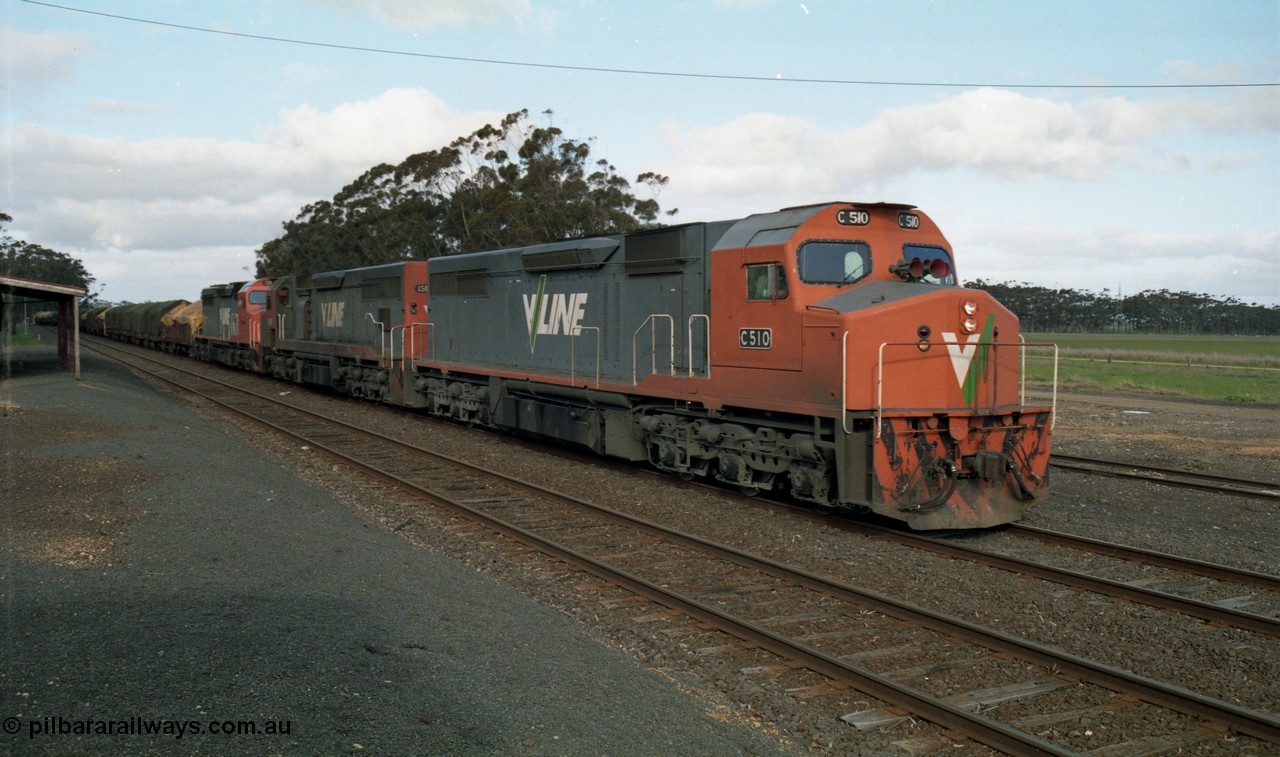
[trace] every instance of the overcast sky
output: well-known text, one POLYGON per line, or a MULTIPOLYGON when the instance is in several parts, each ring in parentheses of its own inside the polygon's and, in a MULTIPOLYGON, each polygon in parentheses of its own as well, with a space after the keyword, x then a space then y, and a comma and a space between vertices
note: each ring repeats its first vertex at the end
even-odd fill
POLYGON ((894 201, 918 205, 936 220, 954 246, 959 276, 1129 294, 1163 287, 1280 306, 1280 86, 1194 86, 1280 83, 1280 4, 1273 0, 1098 0, 991 2, 807 0, 63 0, 55 4, 0 0, 0 76, 5 98, 2 210, 13 217, 8 233, 80 257, 107 300, 194 299, 207 284, 250 278, 257 250, 307 203, 328 198, 371 166, 435 148, 515 110, 553 111, 553 123, 574 139, 587 139, 628 178, 652 169, 671 177, 658 201, 681 222, 720 220, 826 200, 894 201))

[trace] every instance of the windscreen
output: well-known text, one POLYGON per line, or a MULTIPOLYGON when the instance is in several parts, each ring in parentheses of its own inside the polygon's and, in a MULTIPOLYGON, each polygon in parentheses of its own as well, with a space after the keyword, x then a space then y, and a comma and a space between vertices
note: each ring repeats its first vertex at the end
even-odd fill
POLYGON ((870 246, 864 242, 832 241, 809 241, 799 247, 798 258, 799 276, 803 282, 817 284, 848 284, 859 280, 867 275, 871 268, 870 246))
POLYGON ((941 247, 921 245, 905 244, 903 248, 903 259, 910 261, 918 257, 924 264, 924 271, 929 271, 929 263, 940 259, 946 263, 947 275, 940 277, 935 277, 927 273, 919 280, 923 283, 952 286, 957 285, 953 260, 949 252, 941 247))

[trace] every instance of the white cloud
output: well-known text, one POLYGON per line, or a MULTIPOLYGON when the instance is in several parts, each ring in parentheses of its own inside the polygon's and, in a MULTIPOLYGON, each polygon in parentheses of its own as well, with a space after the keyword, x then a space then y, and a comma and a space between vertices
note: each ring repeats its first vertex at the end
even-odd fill
POLYGON ((99 98, 93 98, 86 103, 87 111, 95 117, 107 116, 116 117, 153 116, 164 113, 163 108, 151 103, 134 102, 99 98))
POLYGON ((380 162, 398 161, 411 154, 443 145, 456 137, 474 130, 486 120, 500 119, 503 114, 495 112, 458 114, 436 96, 422 89, 392 89, 373 99, 340 105, 330 111, 321 111, 308 105, 281 111, 280 122, 260 131, 264 142, 285 148, 296 157, 311 161, 318 157, 326 163, 360 172, 380 162))
POLYGON ((1220 62, 1210 66, 1206 66, 1187 60, 1168 61, 1164 65, 1180 84, 1236 84, 1274 82, 1280 74, 1280 53, 1271 56, 1251 61, 1242 61, 1220 62))
POLYGON ((258 141, 223 141, 174 137, 135 141, 76 136, 25 123, 11 128, 11 179, 2 206, 14 219, 12 232, 65 252, 143 249, 188 250, 242 245, 250 251, 280 233, 280 223, 293 217, 301 205, 331 195, 372 166, 384 162, 396 163, 413 153, 436 148, 503 115, 495 112, 457 113, 425 89, 395 89, 365 101, 347 103, 327 112, 306 105, 281 111, 278 122, 261 128, 258 141))
MULTIPOLYGON (((670 191, 690 206, 687 197, 722 196, 744 198, 794 189, 810 196, 832 193, 843 195, 914 173, 965 170, 1006 180, 1057 179, 1094 182, 1124 168, 1155 172, 1183 170, 1194 161, 1190 154, 1155 151, 1149 143, 1165 134, 1190 131, 1280 131, 1279 93, 1264 91, 1210 100, 1131 100, 1118 97, 1093 99, 1077 104, 985 87, 946 97, 932 103, 886 110, 864 126, 830 129, 798 117, 756 113, 716 125, 683 127, 668 122, 659 128, 659 138, 672 155, 662 171, 674 178, 670 191)), ((1204 156, 1204 160, 1229 166, 1230 156, 1204 156)))
POLYGON ((203 247, 189 250, 178 257, 168 250, 109 248, 76 255, 97 280, 93 288, 104 300, 141 302, 155 300, 185 299, 189 301, 199 297, 201 290, 211 284, 252 279, 256 262, 251 249, 240 247, 203 247))
POLYGON ((1280 237, 1262 217, 1239 209, 1250 197, 1232 202, 1217 234, 1181 233, 1186 225, 1155 233, 1169 222, 1161 215, 1161 201, 1192 203, 1204 214, 1220 206, 1217 197, 1201 197, 1212 172, 1272 160, 1256 154, 1259 142, 1200 140, 1227 131, 1268 136, 1275 132, 1273 94, 1261 92, 1214 93, 1201 99, 1104 97, 1075 102, 983 88, 924 104, 887 110, 862 125, 827 127, 801 117, 754 113, 713 125, 662 125, 657 133, 669 156, 657 169, 672 178, 663 196, 664 206, 681 208, 681 220, 714 220, 806 202, 832 199, 922 202, 955 218, 944 229, 957 250, 959 270, 966 280, 1019 277, 1042 284, 1093 290, 1123 286, 1127 292, 1163 288, 1231 295, 1266 304, 1280 304, 1280 275, 1270 262, 1280 256, 1280 237), (1164 194, 1137 204, 1123 192, 1155 176, 1164 194), (1060 209, 1062 202, 1083 201, 1091 214, 1080 218, 1060 209), (1014 222, 1022 212, 1045 221, 1032 227, 1014 222), (989 202, 974 199, 974 193, 988 193, 989 202), (1184 182, 1181 194, 1169 182, 1184 182))
POLYGON ((523 22, 528 21, 533 15, 531 0, 413 0, 311 0, 316 3, 337 9, 349 15, 360 15, 370 11, 394 26, 410 29, 428 29, 438 25, 456 26, 480 26, 507 19, 523 22))
POLYGON ((69 80, 74 73, 75 65, 84 52, 85 44, 80 36, 67 32, 27 32, 0 24, 0 64, 0 90, 7 100, 36 93, 53 84, 69 80))

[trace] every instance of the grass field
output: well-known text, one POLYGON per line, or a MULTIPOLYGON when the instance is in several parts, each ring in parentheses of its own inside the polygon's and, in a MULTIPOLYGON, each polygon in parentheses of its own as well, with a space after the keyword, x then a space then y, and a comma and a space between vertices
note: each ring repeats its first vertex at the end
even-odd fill
POLYGON ((13 331, 0 334, 0 338, 6 342, 13 345, 29 345, 41 343, 41 339, 26 326, 21 324, 11 326, 13 331))
MULTIPOLYGON (((1181 396, 1227 402, 1280 404, 1280 338, 1125 334, 1026 334, 1027 342, 1051 342, 1059 345, 1059 387, 1084 391, 1119 391, 1181 396)), ((1030 353, 1028 364, 1029 380, 1048 383, 1052 375, 1051 360, 1036 354, 1040 350, 1030 353)))

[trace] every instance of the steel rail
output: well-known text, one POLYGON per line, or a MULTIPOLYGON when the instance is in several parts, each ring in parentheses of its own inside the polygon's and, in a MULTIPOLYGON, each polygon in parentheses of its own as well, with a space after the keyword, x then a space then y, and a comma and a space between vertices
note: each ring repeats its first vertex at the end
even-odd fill
POLYGON ((1108 556, 1229 582, 1254 586, 1267 590, 1280 592, 1280 576, 1189 558, 1101 540, 1015 523, 1005 526, 1005 530, 1018 536, 1108 556))
POLYGON ((1061 469, 1111 477, 1132 479, 1197 490, 1280 502, 1280 484, 1137 464, 1124 462, 1055 454, 1050 458, 1050 465, 1061 469))
POLYGON ((1181 613, 1231 627, 1239 628, 1268 636, 1280 638, 1280 619, 1241 611, 1202 601, 1062 568, 1058 568, 1015 557, 918 534, 903 532, 872 524, 858 524, 856 528, 873 532, 878 536, 949 557, 973 561, 1048 581, 1181 613))
MULTIPOLYGON (((1097 662, 844 583, 819 576, 724 545, 701 539, 609 508, 573 498, 533 484, 284 403, 276 399, 185 371, 196 377, 351 430, 398 444, 404 447, 606 515, 667 538, 706 549, 741 565, 869 607, 882 613, 1034 663, 1055 672, 1191 716, 1225 724, 1236 732, 1273 743, 1280 743, 1280 719, 1262 713, 1097 662)), ((877 690, 865 691, 941 725, 961 731, 978 742, 1015 754, 1069 754, 1053 744, 866 671, 799 642, 790 641, 763 628, 764 635, 756 639, 754 624, 725 614, 584 555, 593 566, 591 573, 601 570, 660 593, 682 613, 684 604, 710 623, 722 616, 729 627, 722 629, 736 636, 733 628, 750 635, 748 641, 793 649, 781 656, 813 661, 823 675, 829 666, 846 672, 836 678, 864 691, 858 683, 877 690)), ((390 483, 404 487, 492 525, 541 550, 577 557, 577 552, 442 495, 334 449, 330 445, 282 427, 217 398, 161 376, 156 377, 299 440, 390 483)))

